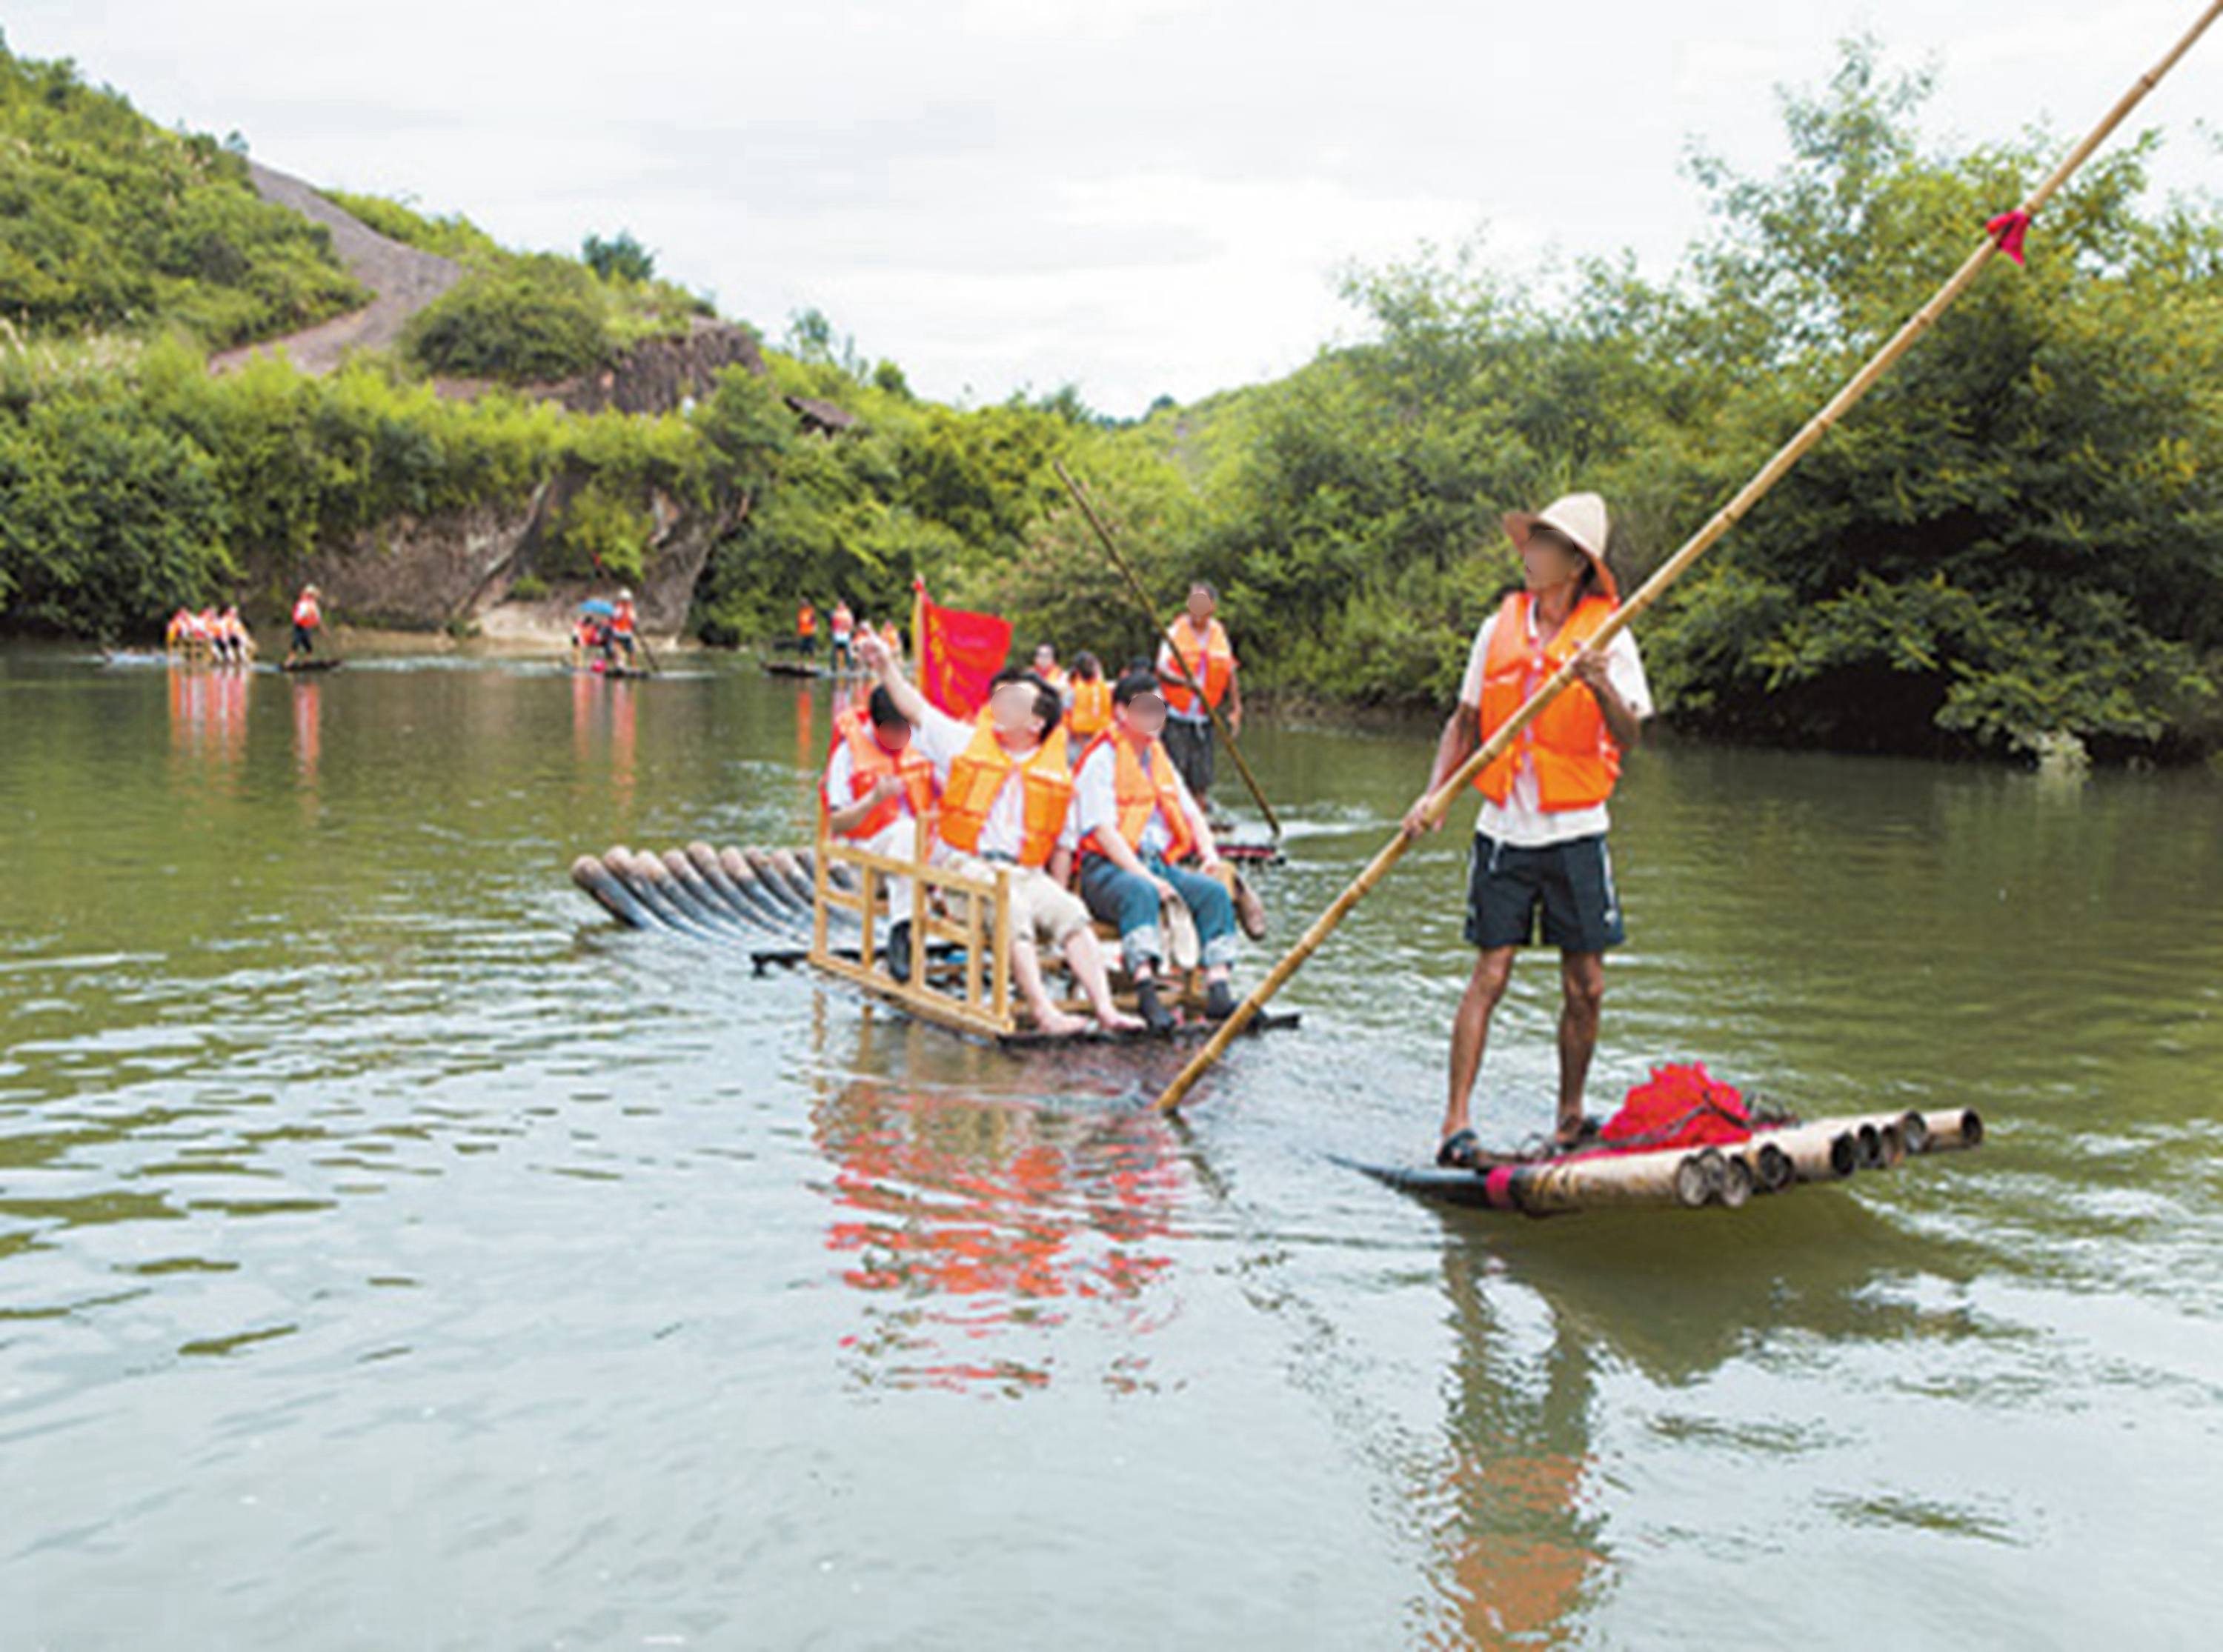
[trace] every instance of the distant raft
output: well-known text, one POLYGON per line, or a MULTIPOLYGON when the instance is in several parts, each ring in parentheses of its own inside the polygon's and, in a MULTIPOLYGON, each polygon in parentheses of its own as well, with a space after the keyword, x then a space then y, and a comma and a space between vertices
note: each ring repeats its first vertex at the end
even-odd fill
POLYGON ((1338 1159, 1388 1186, 1433 1203, 1540 1216, 1616 1208, 1662 1209, 1741 1208, 1754 1197, 1787 1192, 1806 1184, 1842 1181, 1858 1173, 1895 1168, 1909 1159, 1981 1146, 1985 1125, 1974 1109, 1877 1114, 1759 1128, 1746 1140, 1717 1146, 1625 1153, 1601 1147, 1533 1159, 1508 1157, 1473 1170, 1383 1166, 1338 1159))

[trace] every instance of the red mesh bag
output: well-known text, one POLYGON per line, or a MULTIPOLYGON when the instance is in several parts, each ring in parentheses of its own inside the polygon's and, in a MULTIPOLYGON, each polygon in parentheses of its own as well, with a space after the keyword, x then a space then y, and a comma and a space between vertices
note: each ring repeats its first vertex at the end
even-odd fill
POLYGON ((1718 1145, 1743 1141, 1750 1137, 1754 1125, 1738 1090, 1712 1078, 1702 1063, 1654 1066, 1650 1080, 1631 1089, 1620 1109, 1603 1127, 1599 1135, 1605 1144, 1626 1149, 1652 1149, 1718 1145))

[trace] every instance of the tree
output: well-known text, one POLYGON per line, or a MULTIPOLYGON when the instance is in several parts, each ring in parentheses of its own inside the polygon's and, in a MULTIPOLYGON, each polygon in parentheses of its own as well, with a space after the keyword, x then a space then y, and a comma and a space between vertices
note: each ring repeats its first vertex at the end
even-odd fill
POLYGON ((586 236, 582 245, 581 259, 601 280, 642 283, 655 278, 655 259, 627 229, 622 229, 608 241, 593 232, 586 236))

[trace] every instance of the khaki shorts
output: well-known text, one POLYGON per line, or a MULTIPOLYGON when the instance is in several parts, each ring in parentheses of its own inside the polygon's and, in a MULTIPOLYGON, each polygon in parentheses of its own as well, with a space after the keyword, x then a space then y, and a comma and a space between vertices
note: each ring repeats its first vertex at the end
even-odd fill
MULTIPOLYGON (((1061 952, 1075 933, 1093 928, 1090 914, 1079 896, 1057 884, 1043 870, 989 862, 943 846, 937 855, 938 863, 983 883, 992 883, 999 870, 1008 875, 1014 938, 1030 934, 1040 946, 1061 952)), ((983 922, 993 924, 992 902, 987 903, 991 909, 983 922)))

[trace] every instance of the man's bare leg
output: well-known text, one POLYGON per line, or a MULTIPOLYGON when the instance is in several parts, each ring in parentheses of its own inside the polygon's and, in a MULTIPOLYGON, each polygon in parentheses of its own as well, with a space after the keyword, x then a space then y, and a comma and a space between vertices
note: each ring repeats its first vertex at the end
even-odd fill
POLYGON ((1597 1042, 1604 986, 1603 954, 1562 952, 1564 1002, 1559 1027, 1559 1075, 1557 1133, 1562 1145, 1572 1144, 1583 1117, 1583 1099, 1587 1075, 1597 1042))
POLYGON ((1141 1019, 1120 1010, 1113 999, 1106 966, 1093 932, 1083 927, 1068 938, 1062 953, 1069 968, 1081 986, 1099 1027, 1107 1032, 1139 1031, 1144 1025, 1141 1019))
POLYGON ((1470 1126, 1471 1095, 1482 1065, 1491 1016, 1508 983, 1516 949, 1509 946, 1481 951, 1454 1019, 1451 1051, 1449 1093, 1442 1131, 1445 1139, 1470 1126))
POLYGON ((1035 942, 1030 937, 1014 939, 1011 944, 1011 970, 1038 1030, 1051 1036, 1069 1036, 1086 1029, 1088 1021, 1066 1013, 1052 1002, 1046 988, 1035 942))

